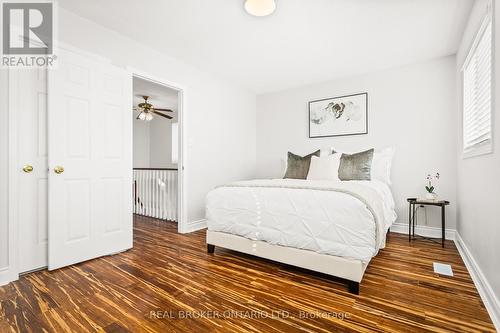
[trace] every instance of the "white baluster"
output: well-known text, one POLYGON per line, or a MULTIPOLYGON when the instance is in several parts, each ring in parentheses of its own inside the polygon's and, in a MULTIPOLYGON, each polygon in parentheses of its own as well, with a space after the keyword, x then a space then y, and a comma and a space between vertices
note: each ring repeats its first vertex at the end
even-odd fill
POLYGON ((143 215, 147 216, 148 208, 148 189, 147 172, 145 169, 143 172, 143 184, 144 188, 143 195, 143 215))
POLYGON ((133 210, 134 214, 138 213, 137 212, 136 200, 137 190, 137 174, 136 170, 133 170, 133 174, 134 188, 134 196, 133 201, 134 199, 133 210))
POLYGON ((134 201, 134 213, 141 215, 167 220, 177 221, 178 215, 177 203, 178 203, 177 193, 178 189, 178 174, 177 170, 134 170, 133 177, 136 187, 137 198, 139 198, 140 202, 134 201), (163 187, 159 184, 165 184, 163 187))
POLYGON ((157 216, 159 219, 163 219, 162 214, 161 204, 162 202, 162 185, 161 187, 162 181, 162 173, 165 171, 161 170, 158 170, 157 175, 157 200, 156 204, 157 208, 157 216))
POLYGON ((154 176, 153 171, 148 170, 148 175, 149 179, 148 183, 149 189, 148 188, 149 198, 149 206, 148 204, 149 209, 148 216, 153 217, 154 217, 154 188, 153 184, 154 180, 154 176))
POLYGON ((176 170, 174 173, 173 192, 174 190, 173 203, 173 220, 177 221, 178 223, 178 173, 176 170))
POLYGON ((167 212, 167 218, 168 220, 172 220, 172 205, 173 197, 174 193, 172 193, 172 179, 175 172, 176 171, 169 171, 169 173, 167 179, 167 186, 166 190, 168 194, 168 202, 166 202, 167 212))
MULTIPOLYGON (((166 186, 163 186, 160 191, 160 200, 159 204, 160 210, 160 215, 162 219, 166 219, 166 210, 165 203, 166 203, 168 199, 166 191, 166 186)), ((168 172, 167 170, 163 170, 160 177, 162 184, 166 184, 166 175, 168 172)))
POLYGON ((156 171, 153 171, 154 177, 154 186, 153 190, 154 196, 154 205, 155 209, 154 212, 154 216, 155 218, 159 218, 160 216, 158 213, 158 205, 159 195, 158 188, 160 187, 158 184, 158 175, 159 171, 158 170, 154 170, 156 171))
POLYGON ((172 205, 174 194, 172 190, 173 177, 174 173, 173 171, 170 171, 168 175, 168 186, 167 184, 168 197, 169 199, 167 204, 168 206, 168 220, 173 220, 172 211, 173 208, 172 205))
POLYGON ((140 186, 140 200, 141 204, 140 209, 141 215, 144 215, 145 211, 143 210, 145 209, 144 202, 144 180, 144 173, 142 170, 139 172, 140 186))
POLYGON ((175 218, 173 213, 174 211, 174 206, 173 206, 175 199, 176 194, 174 190, 173 191, 173 187, 175 183, 175 171, 171 171, 169 174, 168 184, 169 200, 168 204, 169 206, 169 214, 168 219, 170 220, 174 220, 175 218))
MULTIPOLYGON (((139 170, 137 170, 137 175, 136 173, 137 181, 137 197, 141 200, 142 200, 141 195, 142 197, 141 186, 141 175, 139 170)), ((139 202, 138 201, 137 208, 137 212, 138 214, 142 214, 139 202)))
POLYGON ((169 172, 168 170, 164 173, 163 178, 165 185, 163 192, 164 194, 163 208, 164 212, 164 219, 167 219, 168 221, 168 203, 170 199, 169 197, 168 186, 168 178, 170 170, 169 172))
POLYGON ((150 180, 149 183, 150 189, 149 187, 150 199, 150 209, 149 216, 154 217, 154 188, 155 190, 154 181, 154 171, 152 170, 153 171, 149 171, 150 180))
POLYGON ((150 193, 151 187, 151 174, 149 170, 147 170, 145 171, 146 181, 145 183, 146 187, 146 193, 145 191, 147 205, 146 206, 146 216, 150 216, 151 210, 151 191, 150 193))
POLYGON ((160 186, 161 182, 161 176, 163 172, 162 170, 158 170, 157 175, 157 183, 156 181, 157 189, 157 200, 156 204, 157 210, 157 217, 160 219, 162 219, 161 210, 161 197, 162 187, 160 186))
MULTIPOLYGON (((136 171, 137 183, 137 197, 141 199, 139 200, 142 200, 141 195, 142 197, 141 186, 141 175, 139 170, 136 171)), ((137 206, 137 213, 139 214, 143 213, 141 211, 139 202, 138 201, 136 208, 137 206)))

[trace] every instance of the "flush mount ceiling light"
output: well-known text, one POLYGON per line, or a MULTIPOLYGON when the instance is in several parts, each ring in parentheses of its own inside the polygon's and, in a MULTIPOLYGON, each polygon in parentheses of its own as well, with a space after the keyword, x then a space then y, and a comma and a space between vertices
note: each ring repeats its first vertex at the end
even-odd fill
POLYGON ((275 11, 276 7, 276 3, 275 0, 246 0, 244 4, 244 7, 247 13, 251 15, 260 17, 267 16, 271 14, 275 11))

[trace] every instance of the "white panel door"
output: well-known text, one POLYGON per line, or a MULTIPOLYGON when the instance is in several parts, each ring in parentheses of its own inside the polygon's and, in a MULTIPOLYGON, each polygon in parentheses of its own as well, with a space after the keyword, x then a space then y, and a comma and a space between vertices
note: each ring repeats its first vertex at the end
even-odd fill
POLYGON ((33 69, 29 70, 11 71, 11 84, 17 85, 13 88, 16 92, 15 111, 17 130, 16 146, 17 154, 17 192, 16 205, 19 227, 19 272, 21 273, 39 269, 47 266, 47 190, 48 186, 47 175, 47 84, 46 69, 33 69))
POLYGON ((48 75, 48 99, 49 115, 48 119, 49 171, 49 266, 50 270, 132 248, 132 119, 131 115, 132 99, 132 78, 129 73, 100 59, 85 55, 80 52, 60 48, 58 54, 57 69, 50 69, 48 75))

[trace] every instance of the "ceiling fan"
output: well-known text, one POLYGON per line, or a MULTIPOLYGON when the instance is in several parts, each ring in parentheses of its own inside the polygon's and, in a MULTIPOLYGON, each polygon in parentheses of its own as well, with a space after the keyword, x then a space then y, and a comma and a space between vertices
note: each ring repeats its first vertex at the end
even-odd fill
POLYGON ((141 111, 140 112, 136 119, 146 121, 150 121, 154 118, 154 114, 168 119, 172 119, 173 117, 169 115, 161 113, 164 112, 172 112, 174 111, 170 109, 160 108, 155 108, 152 104, 148 102, 149 96, 141 96, 144 100, 144 102, 138 104, 136 108, 133 109, 139 111, 141 111))

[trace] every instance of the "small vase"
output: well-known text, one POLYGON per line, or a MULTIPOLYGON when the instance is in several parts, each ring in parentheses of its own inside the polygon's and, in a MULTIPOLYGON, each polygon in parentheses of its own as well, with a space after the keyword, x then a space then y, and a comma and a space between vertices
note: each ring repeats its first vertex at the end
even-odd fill
POLYGON ((435 193, 431 193, 427 192, 426 195, 426 199, 430 200, 434 200, 438 197, 437 196, 435 193))

